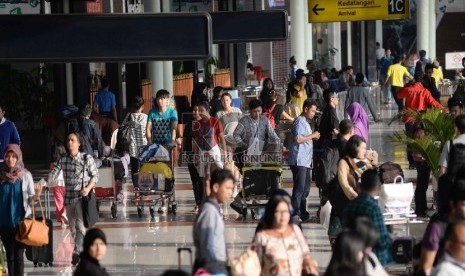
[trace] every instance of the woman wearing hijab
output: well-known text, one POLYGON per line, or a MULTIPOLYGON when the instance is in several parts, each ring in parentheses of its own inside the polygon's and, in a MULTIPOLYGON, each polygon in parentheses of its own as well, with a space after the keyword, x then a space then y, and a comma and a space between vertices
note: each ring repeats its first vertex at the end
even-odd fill
POLYGON ((99 263, 104 257, 106 253, 107 249, 106 244, 106 237, 103 231, 97 228, 90 228, 87 232, 84 238, 83 246, 83 250, 80 256, 81 260, 74 273, 75 276, 85 275, 88 276, 107 276, 109 275, 103 267, 99 263))
POLYGON ((346 110, 354 126, 354 134, 359 136, 363 138, 366 144, 368 144, 369 122, 369 120, 365 110, 364 109, 359 103, 355 102, 351 104, 350 104, 346 110))
POLYGON ((18 231, 18 226, 25 217, 31 216, 31 207, 30 203, 32 198, 36 199, 40 197, 41 189, 40 184, 34 185, 33 179, 31 173, 25 169, 22 157, 22 153, 19 146, 15 144, 11 144, 6 147, 4 158, 4 164, 1 169, 0 200, 0 235, 6 252, 9 276, 24 275, 24 253, 25 245, 15 240, 15 237, 18 231))

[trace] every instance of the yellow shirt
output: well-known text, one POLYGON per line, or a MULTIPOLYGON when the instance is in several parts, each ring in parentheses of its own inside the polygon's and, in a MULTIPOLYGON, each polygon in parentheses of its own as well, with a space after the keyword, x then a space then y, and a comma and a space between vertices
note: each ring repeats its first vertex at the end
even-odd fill
POLYGON ((392 86, 403 87, 404 85, 403 81, 403 77, 411 76, 407 69, 408 68, 406 68, 400 64, 394 64, 388 67, 387 76, 391 77, 390 78, 390 83, 392 86))
POLYGON ((432 76, 435 80, 436 81, 436 85, 438 85, 440 81, 444 79, 443 74, 444 73, 440 70, 436 68, 433 68, 433 71, 432 76))
POLYGON ((294 85, 294 87, 297 92, 294 93, 294 95, 291 95, 291 102, 297 105, 297 109, 298 113, 296 114, 300 115, 302 113, 303 109, 303 104, 306 99, 307 99, 307 95, 305 89, 301 87, 299 86, 301 85, 294 85), (295 96, 297 95, 295 94, 299 93, 300 91, 302 95, 300 98, 295 96))

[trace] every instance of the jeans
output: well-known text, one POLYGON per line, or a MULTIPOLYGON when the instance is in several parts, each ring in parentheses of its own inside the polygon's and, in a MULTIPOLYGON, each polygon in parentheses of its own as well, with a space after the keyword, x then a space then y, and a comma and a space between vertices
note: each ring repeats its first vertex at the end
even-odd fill
POLYGON ((65 209, 64 203, 65 187, 61 186, 57 186, 53 188, 53 193, 56 206, 56 218, 57 222, 62 222, 62 216, 66 211, 66 207, 65 209))
POLYGON ((398 111, 400 112, 402 111, 404 106, 403 101, 403 99, 399 99, 397 95, 398 92, 400 91, 401 87, 393 86, 391 86, 391 89, 392 95, 395 101, 398 106, 398 111))
POLYGON ((305 167, 301 166, 291 165, 290 167, 293 175, 293 179, 294 185, 293 185, 291 201, 294 211, 293 216, 297 215, 304 221, 309 219, 310 215, 307 210, 307 198, 309 194, 310 190, 311 176, 311 172, 310 168, 305 167))
POLYGON ((193 187, 194 196, 196 204, 196 205, 200 205, 205 197, 205 194, 203 182, 199 175, 198 171, 193 163, 188 163, 188 168, 193 187))
POLYGON ((14 276, 24 276, 24 255, 25 245, 21 243, 16 241, 15 238, 18 228, 13 229, 9 227, 0 227, 0 233, 1 239, 5 248, 7 259, 8 271, 9 275, 14 276))
POLYGON ((418 215, 424 215, 427 209, 427 202, 426 195, 428 187, 431 170, 427 163, 416 163, 417 177, 417 182, 415 192, 415 213, 418 215))
POLYGON ((83 219, 82 204, 82 200, 78 201, 78 202, 66 205, 66 210, 69 223, 69 228, 75 243, 74 249, 73 253, 80 254, 83 250, 83 240, 86 230, 83 219))

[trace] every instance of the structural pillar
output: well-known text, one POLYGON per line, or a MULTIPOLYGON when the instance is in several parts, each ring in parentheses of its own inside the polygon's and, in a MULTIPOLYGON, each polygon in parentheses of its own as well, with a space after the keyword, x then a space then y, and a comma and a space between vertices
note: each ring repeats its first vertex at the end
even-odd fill
POLYGON ((346 22, 347 26, 347 61, 347 65, 353 65, 352 58, 352 22, 348 21, 350 22, 346 22))
MULTIPOLYGON (((65 65, 66 85, 66 101, 68 105, 73 104, 74 104, 74 95, 73 80, 73 76, 72 63, 66 63, 65 65)), ((65 14, 69 14, 70 12, 70 0, 63 0, 63 9, 65 14)))
POLYGON ((291 22, 291 56, 294 56, 297 62, 297 68, 305 68, 306 59, 305 50, 305 16, 304 11, 307 4, 305 0, 290 0, 291 22))
POLYGON ((433 61, 436 57, 436 1, 428 1, 429 3, 429 14, 428 18, 429 24, 429 52, 427 52, 427 56, 433 61))
POLYGON ((329 23, 328 26, 328 49, 333 48, 337 49, 337 51, 335 55, 330 54, 330 57, 332 57, 331 64, 331 66, 339 70, 340 69, 342 68, 341 59, 341 23, 339 22, 335 22, 333 23, 329 23))
MULTIPOLYGON (((164 89, 168 90, 171 94, 172 95, 174 95, 173 86, 173 66, 172 61, 163 61, 163 81, 164 89)), ((171 1, 169 0, 162 0, 163 12, 164 13, 169 13, 171 9, 171 1)))
POLYGON ((304 9, 304 22, 305 40, 304 44, 305 50, 305 63, 306 61, 307 60, 312 60, 313 58, 313 25, 310 23, 308 23, 308 9, 304 9))
POLYGON ((383 25, 382 20, 376 20, 375 24, 376 34, 376 42, 379 42, 381 47, 384 48, 383 45, 383 25))
POLYGON ((431 55, 430 54, 429 43, 429 34, 430 30, 429 25, 431 20, 432 21, 429 17, 429 9, 430 5, 428 0, 421 0, 417 2, 417 51, 424 50, 427 52, 427 56, 431 55))
MULTIPOLYGON (((147 76, 152 82, 152 96, 155 97, 157 91, 164 88, 163 77, 163 61, 156 61, 152 62, 147 62, 147 76)), ((161 5, 160 0, 149 0, 144 3, 144 11, 150 13, 161 13, 161 5)))

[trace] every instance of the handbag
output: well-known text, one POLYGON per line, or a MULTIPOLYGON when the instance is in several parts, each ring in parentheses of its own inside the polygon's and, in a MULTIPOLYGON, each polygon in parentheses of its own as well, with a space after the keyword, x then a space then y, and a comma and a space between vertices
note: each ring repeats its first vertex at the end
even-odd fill
MULTIPOLYGON (((93 188, 88 194, 88 195, 84 197, 83 195, 82 199, 82 203, 83 219, 84 225, 86 228, 91 227, 96 224, 99 218, 97 207, 96 197, 93 188)), ((84 185, 85 163, 84 163, 83 174, 82 185, 82 189, 84 189, 84 185)), ((85 162, 87 156, 88 155, 84 155, 84 162, 85 162)))
POLYGON ((399 215, 407 215, 410 213, 410 209, 411 203, 414 197, 414 192, 413 183, 404 183, 402 176, 398 176, 394 179, 394 183, 388 184, 382 184, 378 202, 381 209, 384 214, 399 215), (400 180, 400 182, 396 181, 400 180))
POLYGON ((231 271, 231 275, 236 276, 255 276, 255 275, 259 276, 261 273, 261 265, 257 253, 253 250, 249 248, 244 252, 243 252, 239 258, 231 261, 230 264, 231 271))
POLYGON ((34 206, 33 199, 31 199, 32 214, 32 218, 26 218, 20 223, 18 228, 18 232, 15 238, 18 241, 26 245, 33 246, 41 246, 49 244, 49 228, 46 224, 46 222, 41 202, 39 198, 39 205, 41 210, 42 216, 41 220, 35 218, 35 210, 34 206))

